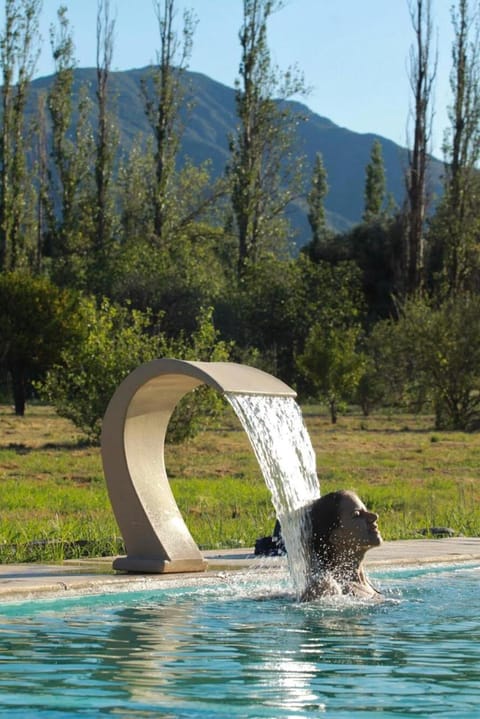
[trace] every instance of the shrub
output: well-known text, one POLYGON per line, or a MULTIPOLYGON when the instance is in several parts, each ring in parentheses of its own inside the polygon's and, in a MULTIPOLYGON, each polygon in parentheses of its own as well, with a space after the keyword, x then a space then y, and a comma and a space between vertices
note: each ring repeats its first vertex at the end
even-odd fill
MULTIPOLYGON (((59 415, 68 418, 94 442, 99 442, 103 417, 110 399, 118 386, 128 374, 138 366, 153 359, 167 356, 181 359, 222 361, 229 358, 229 346, 217 341, 217 334, 213 326, 211 310, 200 312, 197 329, 189 340, 183 336, 172 342, 161 332, 155 329, 158 324, 150 312, 142 312, 113 304, 105 298, 99 308, 93 299, 82 299, 80 311, 83 319, 84 335, 75 348, 69 348, 62 353, 61 360, 48 373, 44 382, 38 385, 42 396, 54 405, 59 415)), ((211 417, 215 416, 223 405, 221 398, 202 388, 195 392, 191 393, 181 402, 169 427, 168 441, 181 441, 195 434, 200 424, 197 415, 202 412, 211 417)))
POLYGON ((449 299, 436 306, 425 298, 421 297, 410 300, 403 306, 399 321, 381 323, 383 344, 379 370, 385 378, 401 377, 403 401, 420 408, 428 404, 434 408, 437 429, 471 430, 479 426, 480 420, 480 298, 464 294, 449 299))
POLYGON ((70 347, 63 352, 60 360, 48 373, 44 382, 39 385, 41 396, 53 404, 60 415, 69 419, 93 441, 99 441, 102 419, 108 403, 116 388, 129 372, 139 365, 163 354, 164 346, 163 336, 149 332, 153 319, 150 314, 115 305, 104 299, 99 307, 92 298, 83 298, 79 310, 82 317, 83 335, 75 347, 70 347))
POLYGON ((18 272, 0 274, 0 360, 7 376, 11 381, 16 414, 23 416, 27 397, 33 381, 42 377, 48 369, 58 362, 62 352, 67 346, 77 343, 82 334, 80 318, 77 310, 78 298, 72 291, 59 288, 46 278, 18 272))

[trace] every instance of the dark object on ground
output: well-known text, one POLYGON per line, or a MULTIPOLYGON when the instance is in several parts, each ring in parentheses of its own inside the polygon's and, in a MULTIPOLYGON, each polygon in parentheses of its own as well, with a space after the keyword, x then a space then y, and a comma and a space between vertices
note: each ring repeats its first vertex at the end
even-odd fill
POLYGON ((277 519, 272 536, 263 537, 256 540, 254 553, 258 556, 282 556, 286 554, 286 550, 284 541, 281 535, 281 528, 280 523, 277 519))
POLYGON ((446 527, 432 527, 428 528, 419 529, 419 533, 425 536, 432 535, 430 536, 441 537, 443 536, 448 537, 453 537, 457 534, 453 529, 446 527))

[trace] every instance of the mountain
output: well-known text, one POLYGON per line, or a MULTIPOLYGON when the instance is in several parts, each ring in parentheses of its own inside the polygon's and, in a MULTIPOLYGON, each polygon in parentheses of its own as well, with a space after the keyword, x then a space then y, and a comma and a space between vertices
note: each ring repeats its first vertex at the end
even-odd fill
MULTIPOLYGON (((339 231, 345 230, 360 221, 364 204, 365 169, 369 161, 373 142, 378 139, 382 145, 388 192, 400 206, 404 198, 404 175, 408 160, 407 150, 387 139, 374 134, 360 134, 338 126, 328 119, 313 112, 306 106, 297 102, 288 102, 290 107, 306 119, 298 125, 298 152, 306 157, 308 178, 316 153, 321 151, 328 176, 329 191, 325 201, 328 219, 333 228, 339 231)), ((223 172, 229 156, 228 139, 236 127, 235 90, 201 74, 187 71, 186 79, 189 84, 189 93, 193 101, 193 109, 188 116, 183 137, 181 156, 188 156, 195 164, 210 160, 214 177, 223 172)), ((122 151, 127 152, 133 140, 140 132, 148 136, 150 129, 144 112, 140 89, 141 78, 148 72, 147 68, 111 73, 111 93, 115 100, 120 133, 122 151)), ((309 239, 309 229, 304 205, 299 204, 293 210, 293 221, 298 233, 297 244, 301 246, 309 239)), ((95 101, 96 71, 88 68, 75 70, 75 95, 83 84, 87 86, 93 101, 95 101)), ((36 94, 46 90, 53 80, 52 76, 32 81, 32 94, 29 106, 31 113, 37 107, 36 94)), ((437 195, 441 192, 440 180, 443 164, 432 157, 430 167, 432 192, 437 195)))

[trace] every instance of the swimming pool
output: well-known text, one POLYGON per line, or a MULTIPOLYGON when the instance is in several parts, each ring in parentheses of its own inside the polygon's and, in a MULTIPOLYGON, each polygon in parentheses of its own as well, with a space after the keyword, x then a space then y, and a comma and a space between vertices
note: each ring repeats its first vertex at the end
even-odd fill
POLYGON ((352 602, 347 600, 297 604, 285 578, 258 581, 254 576, 226 578, 225 583, 202 587, 0 605, 0 716, 16 718, 113 717, 157 717, 161 719, 208 719, 241 717, 245 719, 287 719, 324 716, 349 719, 373 713, 378 717, 479 717, 480 698, 480 569, 479 565, 417 570, 397 570, 371 575, 387 594, 387 602, 379 604, 352 602))

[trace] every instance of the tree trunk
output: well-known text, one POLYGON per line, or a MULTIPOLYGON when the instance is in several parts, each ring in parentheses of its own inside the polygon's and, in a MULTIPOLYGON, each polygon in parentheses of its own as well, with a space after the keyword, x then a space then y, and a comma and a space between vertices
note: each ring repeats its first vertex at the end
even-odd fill
POLYGON ((12 384, 14 403, 15 415, 23 417, 25 413, 26 395, 26 388, 25 373, 23 368, 14 367, 10 367, 9 371, 12 379, 12 384))
POLYGON ((331 422, 332 424, 336 424, 337 420, 337 407, 335 399, 334 399, 330 401, 330 406, 331 422))

